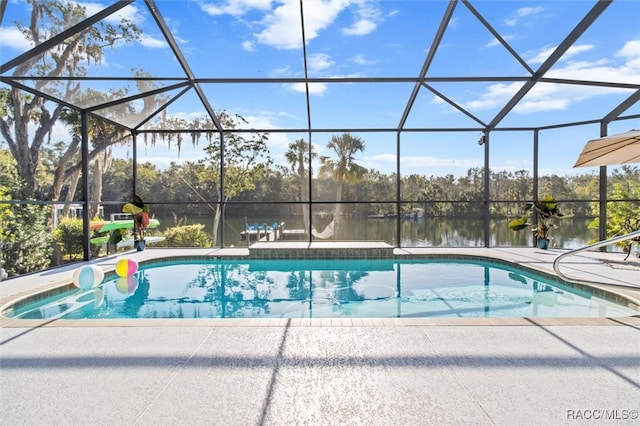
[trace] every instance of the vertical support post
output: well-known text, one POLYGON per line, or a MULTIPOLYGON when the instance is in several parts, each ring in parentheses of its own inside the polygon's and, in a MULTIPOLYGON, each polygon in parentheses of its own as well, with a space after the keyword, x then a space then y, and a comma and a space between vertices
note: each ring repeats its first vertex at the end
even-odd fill
POLYGON ((132 181, 132 193, 129 200, 133 200, 136 193, 138 193, 137 182, 138 169, 137 146, 137 137, 138 133, 132 130, 132 154, 133 158, 132 181))
MULTIPOLYGON (((313 240, 312 236, 313 220, 312 181, 312 140, 310 102, 310 97, 308 77, 308 69, 306 45, 306 39, 304 13, 303 0, 299 0, 301 32, 302 52, 304 69, 305 89, 305 99, 306 105, 309 153, 308 154, 308 199, 306 202, 308 203, 308 223, 304 224, 307 228, 306 232, 308 236, 307 240, 310 244, 313 240)), ((304 200, 301 200, 301 204, 305 202, 304 200)), ((332 239, 336 238, 335 233, 332 239)), ((301 187, 304 182, 300 182, 301 187)))
POLYGON ((484 247, 490 247, 490 208, 489 204, 490 194, 490 163, 489 159, 490 151, 489 147, 490 143, 489 131, 484 131, 484 181, 483 196, 484 204, 483 208, 484 230, 484 247))
MULTIPOLYGON (((539 182, 538 183, 539 177, 539 129, 534 130, 533 151, 533 198, 534 202, 538 200, 539 182)), ((535 236, 536 235, 532 235, 533 243, 532 243, 534 247, 538 245, 535 236)), ((537 212, 534 208, 533 213, 534 217, 534 221, 537 222, 537 212)))
POLYGON ((396 186, 396 247, 401 247, 401 225, 400 210, 401 206, 400 202, 401 198, 401 187, 400 164, 400 151, 401 147, 400 138, 400 132, 397 133, 396 152, 396 175, 397 179, 396 186))
POLYGON ((227 205, 226 204, 222 204, 221 211, 221 219, 219 223, 221 239, 221 247, 224 248, 225 246, 225 224, 224 226, 226 215, 226 209, 227 205))
MULTIPOLYGON (((607 166, 600 166, 599 171, 599 240, 602 241, 606 239, 607 217, 607 166)), ((600 126, 600 137, 604 137, 607 136, 607 127, 608 123, 602 122, 600 126)), ((607 247, 601 247, 599 251, 605 251, 607 247)))
MULTIPOLYGON (((308 163, 307 167, 308 173, 308 179, 307 183, 308 187, 308 198, 306 201, 302 200, 308 204, 308 223, 306 224, 307 228, 305 232, 307 233, 308 237, 308 242, 311 243, 312 241, 313 212, 312 193, 312 155, 313 151, 312 146, 312 134, 309 130, 309 142, 308 163)), ((301 182, 300 185, 304 185, 304 182, 301 182)), ((333 238, 335 239, 335 235, 333 238)))
MULTIPOLYGON (((226 212, 225 209, 225 205, 223 202, 225 195, 225 169, 226 171, 225 162, 225 147, 224 132, 220 131, 220 197, 218 201, 218 208, 220 211, 220 218, 217 224, 219 228, 220 232, 220 247, 223 248, 225 239, 224 226, 219 224, 224 224, 225 216, 226 212)), ((218 231, 216 230, 216 236, 218 231)))
POLYGON ((88 115, 86 111, 81 111, 81 158, 82 192, 83 208, 82 212, 83 230, 83 260, 87 261, 90 260, 90 232, 89 191, 89 156, 88 115))
POLYGON ((599 169, 599 240, 602 241, 606 239, 607 213, 607 167, 602 165, 599 169))

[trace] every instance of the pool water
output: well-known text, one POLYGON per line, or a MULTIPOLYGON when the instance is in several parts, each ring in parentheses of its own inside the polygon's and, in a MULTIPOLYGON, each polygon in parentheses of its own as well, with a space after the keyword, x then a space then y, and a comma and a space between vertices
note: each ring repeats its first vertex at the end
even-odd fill
POLYGON ((493 262, 461 260, 390 260, 194 260, 143 265, 133 276, 122 278, 115 276, 104 281, 100 286, 88 291, 78 289, 16 309, 8 315, 20 318, 232 318, 429 317, 607 317, 635 315, 637 311, 547 280, 539 275, 493 262))

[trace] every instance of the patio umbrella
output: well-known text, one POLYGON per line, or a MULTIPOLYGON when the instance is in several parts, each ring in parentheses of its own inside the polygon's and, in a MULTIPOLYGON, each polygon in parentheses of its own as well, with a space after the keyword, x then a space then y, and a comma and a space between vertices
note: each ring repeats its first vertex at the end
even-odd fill
POLYGON ((615 165, 640 162, 640 131, 635 129, 625 133, 617 134, 588 141, 574 166, 575 167, 583 167, 598 166, 615 165))

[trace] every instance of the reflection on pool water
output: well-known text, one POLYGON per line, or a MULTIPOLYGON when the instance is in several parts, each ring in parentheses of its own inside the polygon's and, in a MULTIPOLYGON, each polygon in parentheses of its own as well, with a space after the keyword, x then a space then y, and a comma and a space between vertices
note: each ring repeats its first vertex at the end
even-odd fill
POLYGON ((635 315, 637 311, 550 281, 536 274, 489 261, 448 260, 240 260, 195 260, 157 263, 141 267, 133 276, 122 278, 116 276, 105 280, 99 287, 88 291, 78 289, 16 309, 6 315, 23 318, 191 318, 402 317, 607 317, 635 315))

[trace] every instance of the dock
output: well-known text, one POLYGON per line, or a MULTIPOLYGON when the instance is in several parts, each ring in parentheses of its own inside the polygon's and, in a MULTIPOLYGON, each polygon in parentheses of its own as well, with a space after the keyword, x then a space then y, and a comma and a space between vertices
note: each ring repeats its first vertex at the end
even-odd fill
MULTIPOLYGON (((260 225, 256 223, 252 225, 245 224, 245 230, 240 233, 242 241, 255 242, 268 242, 281 240, 292 241, 308 240, 309 236, 308 231, 304 229, 284 229, 285 222, 275 223, 271 225, 264 224, 260 225)), ((326 239, 332 237, 334 232, 334 223, 332 220, 325 228, 322 232, 318 232, 316 229, 312 227, 312 235, 317 239, 326 239)))
POLYGON ((282 238, 283 234, 285 233, 284 226, 285 222, 277 223, 277 222, 272 225, 254 223, 253 225, 245 224, 245 230, 240 233, 242 241, 255 242, 263 242, 276 241, 282 238))

